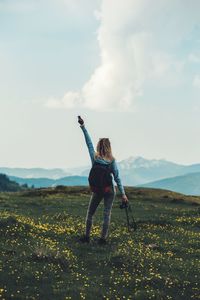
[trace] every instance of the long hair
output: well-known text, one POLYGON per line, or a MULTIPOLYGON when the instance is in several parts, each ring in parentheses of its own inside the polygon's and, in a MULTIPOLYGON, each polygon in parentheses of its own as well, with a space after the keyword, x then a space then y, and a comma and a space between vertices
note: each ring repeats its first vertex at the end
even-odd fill
POLYGON ((112 152, 110 140, 107 138, 102 138, 98 141, 96 149, 95 158, 104 158, 104 159, 112 161, 114 158, 112 152))

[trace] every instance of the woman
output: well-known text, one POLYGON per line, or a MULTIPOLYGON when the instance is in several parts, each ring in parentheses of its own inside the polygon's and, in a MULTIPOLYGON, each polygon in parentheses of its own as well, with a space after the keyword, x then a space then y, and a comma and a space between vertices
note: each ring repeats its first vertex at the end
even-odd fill
MULTIPOLYGON (((113 158, 110 142, 108 138, 104 138, 100 139, 97 145, 96 152, 95 151, 90 137, 85 127, 83 119, 79 115, 78 121, 83 132, 88 149, 92 164, 93 165, 95 163, 108 166, 109 164, 110 169, 110 173, 113 174, 115 182, 116 182, 122 198, 122 201, 127 202, 129 201, 126 195, 120 179, 119 174, 118 168, 114 156, 113 158)), ((93 217, 98 206, 102 199, 104 199, 104 213, 103 224, 101 233, 101 237, 99 240, 99 244, 106 244, 106 239, 108 235, 108 229, 110 221, 111 211, 114 198, 116 193, 114 185, 113 180, 110 186, 106 188, 104 192, 92 192, 92 194, 88 208, 87 212, 86 221, 86 228, 85 235, 79 240, 85 243, 89 243, 93 217)))

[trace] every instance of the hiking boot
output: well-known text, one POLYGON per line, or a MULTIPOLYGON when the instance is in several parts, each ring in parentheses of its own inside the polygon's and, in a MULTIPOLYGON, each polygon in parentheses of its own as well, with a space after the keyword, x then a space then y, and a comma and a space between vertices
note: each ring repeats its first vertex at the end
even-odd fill
POLYGON ((90 238, 86 236, 81 237, 79 240, 81 243, 89 243, 90 242, 90 238))
POLYGON ((98 241, 98 244, 101 245, 106 245, 107 243, 106 239, 102 238, 101 237, 98 241))

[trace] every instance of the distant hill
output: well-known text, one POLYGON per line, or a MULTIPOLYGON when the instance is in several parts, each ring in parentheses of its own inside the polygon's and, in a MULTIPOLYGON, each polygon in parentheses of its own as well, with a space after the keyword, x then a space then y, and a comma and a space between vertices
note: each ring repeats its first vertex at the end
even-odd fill
POLYGON ((188 195, 200 195, 200 172, 196 172, 198 173, 192 173, 180 176, 178 176, 161 180, 147 183, 148 184, 140 185, 141 187, 156 188, 165 189, 173 191, 182 193, 188 195))
POLYGON ((22 187, 17 183, 16 182, 9 179, 8 176, 4 175, 5 174, 0 174, 0 191, 3 192, 7 191, 9 192, 13 192, 22 190, 22 187))
POLYGON ((42 178, 22 178, 11 176, 10 175, 10 179, 16 181, 19 185, 27 184, 29 188, 33 186, 37 188, 44 187, 54 187, 59 185, 68 186, 84 186, 88 185, 88 181, 87 177, 79 176, 69 176, 62 178, 58 179, 42 178))
POLYGON ((200 164, 192 165, 187 166, 174 163, 169 161, 163 160, 155 160, 157 159, 149 160, 145 159, 141 157, 130 157, 129 159, 119 162, 119 166, 121 175, 126 185, 137 185, 172 177, 183 175, 188 174, 186 173, 200 172, 200 164))
MULTIPOLYGON (((168 203, 179 204, 186 203, 194 205, 200 205, 200 196, 196 196, 186 195, 168 190, 151 188, 137 187, 130 187, 126 186, 126 191, 128 198, 133 200, 133 202, 142 200, 149 203, 151 205, 152 202, 168 203)), ((58 186, 56 187, 29 189, 20 193, 24 196, 36 197, 39 196, 48 197, 48 195, 64 194, 69 196, 73 194, 79 196, 90 196, 91 192, 88 186, 58 186)), ((116 202, 115 204, 118 208, 119 203, 116 202)))
POLYGON ((1 167, 0 169, 0 173, 6 174, 6 175, 18 177, 23 178, 47 178, 56 179, 64 177, 72 175, 71 174, 71 173, 62 169, 56 168, 52 169, 36 168, 9 168, 1 167))
MULTIPOLYGON (((122 179, 122 183, 127 186, 133 186, 147 184, 147 183, 178 176, 186 175, 187 174, 200 172, 200 164, 186 165, 177 164, 173 162, 168 161, 164 159, 146 159, 140 156, 132 157, 132 156, 124 160, 117 162, 119 167, 120 175, 122 179)), ((7 175, 17 177, 17 182, 28 183, 29 186, 32 185, 39 187, 42 186, 46 186, 46 187, 55 185, 60 184, 57 180, 63 182, 63 177, 64 179, 65 185, 70 185, 71 182, 73 186, 75 183, 83 185, 88 185, 86 177, 88 177, 90 166, 89 166, 64 169, 54 168, 56 169, 31 168, 27 169, 23 168, 0 168, 0 172, 7 174, 7 175), (82 181, 83 176, 85 178, 82 181), (39 179, 37 180, 32 180, 33 179, 39 179), (55 182, 50 180, 55 180, 55 182)), ((192 190, 192 194, 196 193, 192 190)), ((183 192, 182 190, 179 191, 183 192)))

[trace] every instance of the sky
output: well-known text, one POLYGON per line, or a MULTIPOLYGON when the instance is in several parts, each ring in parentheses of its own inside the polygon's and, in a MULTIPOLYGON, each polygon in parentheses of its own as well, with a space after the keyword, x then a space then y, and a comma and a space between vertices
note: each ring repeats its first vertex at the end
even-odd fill
POLYGON ((64 169, 86 165, 90 163, 82 132, 77 123, 77 116, 82 115, 95 146, 100 137, 110 137, 114 155, 118 161, 133 156, 142 156, 148 159, 165 159, 183 164, 200 163, 200 29, 200 0, 194 0, 83 0, 0 0, 0 135, 1 139, 0 158, 0 167, 41 167, 50 168, 59 167, 64 169))

